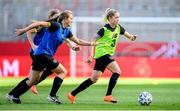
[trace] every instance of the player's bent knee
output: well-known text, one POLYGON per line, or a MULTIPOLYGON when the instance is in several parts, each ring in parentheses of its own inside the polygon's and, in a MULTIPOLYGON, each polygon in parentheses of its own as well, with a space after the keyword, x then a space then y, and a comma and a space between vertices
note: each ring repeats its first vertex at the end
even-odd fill
POLYGON ((112 73, 120 74, 119 75, 120 77, 122 72, 121 71, 116 71, 112 73))
POLYGON ((67 71, 66 69, 64 72, 65 77, 66 76, 68 72, 67 71))
POLYGON ((58 75, 63 75, 61 74, 67 75, 67 70, 65 69, 61 70, 53 71, 58 75))
POLYGON ((62 74, 62 75, 64 79, 67 75, 67 72, 65 72, 62 74))
POLYGON ((62 79, 64 79, 67 75, 67 71, 62 71, 64 72, 58 74, 56 75, 62 79))
POLYGON ((64 74, 60 74, 56 76, 62 79, 66 78, 65 77, 65 75, 64 74))

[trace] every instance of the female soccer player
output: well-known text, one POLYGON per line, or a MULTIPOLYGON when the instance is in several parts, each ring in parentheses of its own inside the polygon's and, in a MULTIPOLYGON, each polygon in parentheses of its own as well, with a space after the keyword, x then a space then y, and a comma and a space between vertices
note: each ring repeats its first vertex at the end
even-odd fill
MULTIPOLYGON (((112 56, 114 55, 115 49, 118 42, 118 39, 120 35, 124 35, 127 38, 133 41, 137 38, 135 37, 137 36, 129 34, 119 23, 119 19, 120 15, 118 11, 117 10, 108 8, 105 12, 105 18, 104 18, 107 23, 108 24, 105 24, 103 28, 102 28, 97 32, 96 39, 97 37, 96 42, 102 42, 106 44, 102 44, 95 47, 95 54, 94 56, 95 60, 95 64, 94 69, 90 78, 89 78, 80 84, 76 89, 71 92, 67 93, 69 94, 67 95, 70 102, 72 105, 75 101, 75 96, 79 93, 87 88, 91 85, 97 82, 97 81, 102 73, 104 72, 105 68, 106 68, 112 72, 112 75, 110 79, 108 88, 106 94, 104 98, 104 101, 113 103, 117 103, 117 100, 113 98, 112 93, 112 91, 115 86, 119 76, 120 76, 121 72, 120 68, 117 63, 113 58, 112 56)), ((91 50, 91 54, 88 60, 90 64, 92 62, 93 54, 93 50, 91 50)))
MULTIPOLYGON (((31 46, 30 55, 33 60, 33 55, 34 51, 41 41, 45 31, 48 28, 44 28, 40 27, 36 29, 33 29, 27 32, 27 37, 31 46), (37 34, 35 35, 34 39, 31 38, 33 38, 32 34, 35 33, 37 34)), ((60 15, 60 11, 57 9, 52 9, 49 11, 48 20, 46 21, 49 21, 54 18, 55 18, 60 15)), ((53 74, 53 72, 47 69, 46 68, 43 72, 39 81, 36 85, 42 81, 48 76, 52 74, 53 74)), ((69 40, 67 38, 65 41, 67 45, 75 51, 79 51, 80 49, 79 47, 73 46, 69 40)), ((38 92, 35 85, 34 84, 31 88, 32 93, 37 94, 38 94, 38 92)), ((55 99, 52 99, 48 97, 48 100, 52 102, 55 99)), ((55 83, 55 80, 53 84, 54 84, 54 85, 58 83, 55 83)), ((29 78, 25 78, 26 80, 29 78)), ((51 92, 53 90, 52 88, 51 92)))
MULTIPOLYGON (((46 29, 47 28, 37 27, 39 28, 35 28, 27 32, 27 37, 31 47, 30 52, 30 56, 33 62, 33 55, 34 51, 37 47, 41 41, 46 29), (36 33, 36 35, 34 37, 33 39, 32 33, 33 34, 36 33)), ((57 17, 58 15, 59 17, 60 11, 57 9, 51 9, 49 12, 48 16, 48 20, 47 21, 52 19, 53 18, 57 17)), ((44 80, 48 75, 52 74, 52 72, 46 69, 47 70, 44 70, 40 79, 40 81, 44 80)), ((10 95, 16 91, 16 87, 17 89, 21 83, 24 83, 22 82, 28 80, 28 77, 26 78, 22 81, 9 93, 10 95)), ((37 91, 35 85, 34 84, 31 88, 31 91, 36 94, 39 92, 37 91)))
MULTIPOLYGON (((37 47, 41 41, 44 34, 47 29, 48 28, 39 27, 35 29, 33 29, 27 32, 27 37, 31 46, 30 55, 30 56, 33 62, 34 57, 33 52, 34 54, 34 51, 37 47), (32 33, 33 35, 33 33, 37 33, 36 34, 33 39, 32 33)), ((60 15, 60 11, 57 9, 51 9, 49 12, 48 18, 47 22, 48 21, 52 19, 55 18, 60 15)), ((40 79, 36 85, 42 81, 48 76, 54 73, 50 70, 46 69, 44 69, 42 74, 41 75, 40 79)), ((75 51, 79 51, 80 48, 78 47, 74 47, 67 38, 65 41, 67 45, 75 51)), ((9 95, 13 94, 19 87, 23 82, 28 80, 29 79, 28 77, 26 78, 19 83, 14 89, 10 91, 9 95)), ((61 81, 54 81, 56 80, 56 76, 54 79, 53 86, 49 95, 53 95, 54 91, 53 93, 53 88, 58 84, 60 83, 56 83, 61 81)), ((31 90, 34 94, 38 94, 38 92, 35 85, 34 84, 31 88, 31 90)), ((54 96, 48 96, 48 101, 55 103, 59 102, 54 100, 57 100, 52 97, 54 96)), ((55 93, 54 95, 56 95, 55 93)))
POLYGON ((50 70, 58 75, 57 78, 55 78, 56 83, 58 83, 57 85, 53 86, 53 95, 49 95, 52 96, 54 100, 55 99, 54 101, 58 101, 55 103, 61 104, 61 102, 59 101, 57 96, 55 95, 62 83, 65 76, 66 76, 67 72, 63 65, 61 64, 53 58, 54 55, 57 49, 67 38, 72 41, 79 45, 88 46, 93 46, 98 45, 97 43, 93 42, 89 42, 82 40, 81 40, 74 36, 68 28, 71 24, 72 23, 73 15, 71 11, 67 10, 64 10, 60 15, 49 22, 46 22, 42 21, 33 23, 27 27, 26 27, 22 29, 17 29, 16 31, 16 35, 19 36, 28 31, 39 26, 43 27, 47 27, 47 29, 44 34, 42 39, 39 45, 35 50, 33 54, 34 55, 34 59, 32 68, 30 71, 30 75, 29 80, 23 82, 21 86, 20 85, 16 92, 10 95, 8 93, 7 98, 9 101, 13 101, 15 103, 21 103, 19 97, 27 91, 30 87, 38 82, 41 74, 44 69, 45 68, 49 70, 50 70))

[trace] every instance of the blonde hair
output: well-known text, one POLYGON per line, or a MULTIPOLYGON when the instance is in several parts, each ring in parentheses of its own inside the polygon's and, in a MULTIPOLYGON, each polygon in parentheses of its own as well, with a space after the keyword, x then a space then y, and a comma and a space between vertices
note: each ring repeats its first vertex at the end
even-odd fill
POLYGON ((117 14, 118 11, 117 10, 109 8, 108 7, 105 11, 105 14, 103 16, 103 21, 106 23, 108 23, 110 17, 114 16, 116 12, 117 14))

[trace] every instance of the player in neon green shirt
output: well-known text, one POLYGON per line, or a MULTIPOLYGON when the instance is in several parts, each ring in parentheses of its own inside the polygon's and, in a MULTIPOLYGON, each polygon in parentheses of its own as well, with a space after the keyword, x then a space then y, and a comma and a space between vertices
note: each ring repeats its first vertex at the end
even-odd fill
MULTIPOLYGON (((105 96, 104 99, 105 102, 117 103, 117 100, 113 98, 112 93, 112 91, 115 86, 119 76, 120 76, 121 72, 121 70, 119 66, 112 56, 114 55, 117 43, 118 43, 118 37, 119 39, 120 35, 124 35, 124 36, 132 41, 133 41, 137 38, 135 37, 137 36, 129 34, 119 23, 119 13, 117 10, 108 8, 105 12, 105 21, 108 23, 104 25, 104 27, 99 30, 96 36, 97 39, 96 40, 97 43, 105 43, 95 47, 95 52, 94 56, 95 60, 95 65, 92 74, 92 76, 79 85, 76 89, 71 92, 68 93, 68 98, 71 104, 72 102, 72 105, 75 101, 75 96, 80 92, 84 90, 91 85, 97 82, 97 81, 102 73, 104 72, 105 68, 106 68, 112 72, 112 75, 110 79, 108 88, 105 96)), ((94 48, 92 48, 90 58, 89 56, 88 62, 91 63, 92 61, 93 56, 94 48)))

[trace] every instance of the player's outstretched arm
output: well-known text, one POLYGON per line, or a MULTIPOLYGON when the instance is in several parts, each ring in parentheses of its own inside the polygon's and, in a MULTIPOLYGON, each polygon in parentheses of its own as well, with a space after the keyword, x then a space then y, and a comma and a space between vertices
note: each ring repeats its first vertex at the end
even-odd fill
POLYGON ((77 37, 74 36, 70 38, 69 39, 78 45, 87 46, 94 46, 99 45, 95 42, 90 42, 83 40, 77 38, 77 37))
POLYGON ((130 34, 126 31, 125 30, 124 36, 130 40, 133 41, 135 41, 137 37, 138 36, 130 34))
POLYGON ((68 46, 70 48, 75 51, 80 51, 81 48, 78 46, 74 46, 69 39, 66 39, 65 42, 68 46))
POLYGON ((41 26, 42 27, 49 27, 50 26, 50 22, 38 21, 40 22, 35 22, 24 28, 20 29, 16 29, 16 32, 15 32, 17 36, 19 36, 34 28, 41 26))

